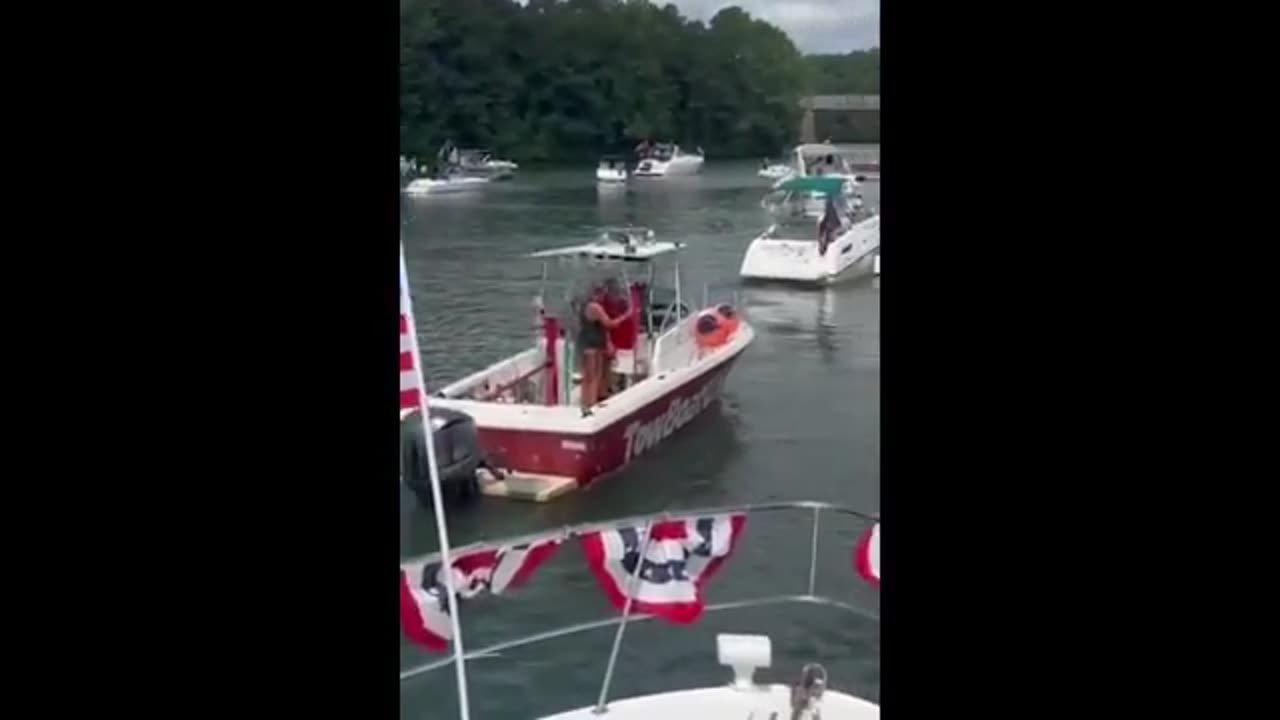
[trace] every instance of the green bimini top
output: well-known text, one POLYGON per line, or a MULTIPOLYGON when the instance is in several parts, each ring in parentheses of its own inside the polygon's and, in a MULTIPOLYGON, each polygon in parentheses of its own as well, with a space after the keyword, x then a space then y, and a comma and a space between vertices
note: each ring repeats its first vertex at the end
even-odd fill
POLYGON ((830 196, 838 196, 842 191, 846 179, 839 177, 809 176, 790 178, 777 188, 789 192, 803 192, 820 193, 830 196))

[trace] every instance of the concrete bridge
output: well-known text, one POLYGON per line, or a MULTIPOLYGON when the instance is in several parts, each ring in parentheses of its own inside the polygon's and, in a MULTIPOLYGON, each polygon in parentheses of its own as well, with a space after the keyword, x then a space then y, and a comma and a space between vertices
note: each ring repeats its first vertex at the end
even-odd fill
POLYGON ((823 95, 802 98, 800 105, 804 110, 801 125, 801 142, 813 142, 829 138, 835 142, 879 142, 879 123, 880 99, 878 95, 823 95))

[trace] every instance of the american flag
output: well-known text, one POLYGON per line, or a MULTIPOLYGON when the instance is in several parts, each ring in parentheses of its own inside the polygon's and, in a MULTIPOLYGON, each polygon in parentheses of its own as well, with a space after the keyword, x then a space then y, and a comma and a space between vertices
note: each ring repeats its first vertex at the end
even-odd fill
POLYGON ((734 548, 745 523, 745 514, 732 514, 701 517, 655 523, 650 532, 652 537, 642 559, 640 554, 644 544, 644 527, 626 527, 587 533, 579 538, 590 566, 603 590, 617 609, 624 610, 638 562, 640 567, 632 595, 631 609, 635 612, 661 617, 673 623, 691 623, 699 617, 704 606, 701 588, 734 548))
POLYGON ((410 333, 416 332, 409 321, 409 305, 410 301, 407 288, 402 284, 400 291, 400 353, 399 357, 400 381, 400 410, 419 409, 421 383, 415 365, 413 337, 410 333))
POLYGON ((880 523, 876 522, 864 532, 855 549, 854 556, 854 562, 855 568, 860 575, 874 586, 878 587, 880 583, 880 523))

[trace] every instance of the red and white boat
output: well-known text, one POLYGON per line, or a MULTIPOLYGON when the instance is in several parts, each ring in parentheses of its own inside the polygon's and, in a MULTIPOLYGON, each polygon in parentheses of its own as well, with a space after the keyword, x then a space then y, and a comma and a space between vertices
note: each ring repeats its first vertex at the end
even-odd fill
POLYGON ((691 313, 680 294, 679 243, 655 240, 652 230, 631 227, 605 231, 596 242, 534 253, 531 257, 544 260, 544 289, 538 298, 538 337, 532 347, 442 388, 432 397, 432 406, 460 411, 474 418, 481 449, 506 477, 482 484, 483 492, 542 501, 597 480, 651 450, 714 403, 734 362, 754 339, 754 331, 730 304, 713 304, 691 313), (576 372, 576 328, 585 284, 612 278, 628 291, 631 307, 640 308, 634 319, 609 332, 617 351, 613 369, 619 389, 584 414, 580 406, 580 373, 576 372), (550 262, 576 265, 576 278, 558 310, 548 307, 545 283, 550 262), (668 291, 654 287, 657 260, 668 257, 673 260, 674 287, 668 291))

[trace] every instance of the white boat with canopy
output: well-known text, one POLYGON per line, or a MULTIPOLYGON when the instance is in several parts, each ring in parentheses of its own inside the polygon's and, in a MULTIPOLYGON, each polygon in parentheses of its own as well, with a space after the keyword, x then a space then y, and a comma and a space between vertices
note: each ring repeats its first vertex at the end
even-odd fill
POLYGON ((773 195, 778 197, 768 204, 775 221, 749 245, 740 268, 740 276, 745 279, 827 284, 840 280, 879 249, 879 215, 863 206, 858 198, 851 204, 843 191, 844 179, 836 177, 794 177, 782 183, 773 195), (822 198, 823 211, 816 219, 808 209, 815 196, 822 198))
MULTIPOLYGON (((852 201, 861 196, 858 189, 862 178, 850 166, 837 147, 826 143, 811 143, 797 146, 793 151, 790 167, 791 172, 778 180, 773 187, 775 191, 780 189, 783 184, 794 177, 814 177, 837 178, 842 181, 841 192, 852 201)), ((811 193, 806 209, 811 214, 816 216, 822 214, 825 202, 822 193, 811 193)))
POLYGON ((665 440, 716 401, 735 361, 754 339, 754 331, 730 302, 713 302, 704 290, 701 307, 693 308, 691 298, 682 295, 677 242, 658 240, 647 227, 606 228, 594 242, 536 252, 529 257, 543 261, 543 286, 534 301, 537 333, 525 350, 438 389, 433 405, 464 413, 474 419, 482 451, 509 476, 481 487, 488 494, 544 501, 618 470, 665 440), (613 348, 607 387, 585 374, 580 318, 587 302, 594 296, 617 326, 607 329, 606 358, 613 348), (658 262, 670 260, 671 285, 659 285, 658 262))
POLYGON ((700 148, 696 153, 689 153, 682 150, 677 144, 660 143, 646 150, 639 159, 633 174, 636 177, 659 177, 696 174, 701 171, 706 158, 700 148))
POLYGON ((456 160, 458 171, 464 176, 485 178, 491 180, 502 180, 511 179, 519 166, 514 161, 494 158, 491 151, 481 148, 470 148, 457 151, 456 160))

